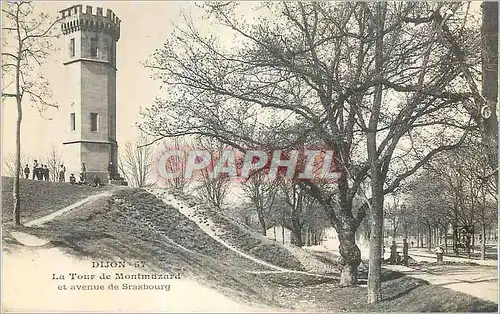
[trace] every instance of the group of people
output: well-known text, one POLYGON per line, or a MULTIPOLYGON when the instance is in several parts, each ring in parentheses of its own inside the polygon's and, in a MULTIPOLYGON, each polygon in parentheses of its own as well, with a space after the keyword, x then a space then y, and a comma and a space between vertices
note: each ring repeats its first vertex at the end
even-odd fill
POLYGON ((26 163, 24 170, 24 174, 26 179, 29 179, 30 173, 33 173, 32 174, 32 178, 33 180, 37 179, 40 180, 49 181, 50 174, 50 170, 49 170, 47 165, 39 164, 37 160, 34 160, 34 164, 33 167, 32 172, 30 171, 30 167, 26 163))
POLYGON ((87 171, 85 163, 83 163, 82 162, 79 177, 79 179, 78 183, 77 180, 73 172, 70 176, 70 183, 73 185, 77 184, 78 185, 85 185, 90 184, 88 185, 96 187, 100 186, 104 186, 103 185, 100 179, 97 175, 98 174, 94 175, 92 182, 89 184, 87 180, 87 171))
MULTIPOLYGON (((76 184, 81 185, 85 185, 89 184, 87 180, 87 171, 85 163, 83 163, 82 162, 79 176, 79 180, 77 183, 77 179, 73 173, 70 176, 70 182, 72 185, 76 184)), ((108 166, 109 179, 111 180, 115 179, 116 175, 115 167, 113 165, 111 161, 108 166)), ((94 187, 102 186, 104 185, 101 180, 97 174, 95 174, 92 179, 91 186, 96 186, 94 187)))
MULTIPOLYGON (((390 252, 389 263, 393 265, 396 264, 402 264, 406 266, 408 266, 408 262, 409 258, 408 254, 409 246, 407 239, 403 239, 403 255, 402 260, 397 251, 397 248, 396 241, 392 241, 392 244, 390 248, 390 252)), ((413 242, 412 245, 413 247, 413 242)))
MULTIPOLYGON (((29 179, 30 172, 32 175, 32 179, 35 180, 35 179, 49 181, 50 170, 47 165, 38 164, 38 160, 34 160, 32 171, 27 163, 24 169, 24 174, 26 179, 29 179)), ((82 162, 80 172, 79 178, 78 182, 77 179, 73 173, 69 176, 69 181, 72 185, 76 184, 81 185, 86 185, 90 183, 87 180, 87 171, 85 163, 82 162)), ((65 182, 66 174, 66 167, 61 163, 56 177, 59 182, 65 182)), ((109 179, 112 180, 116 178, 116 170, 112 162, 109 162, 108 169, 109 179)), ((98 175, 94 175, 90 184, 92 186, 103 186, 102 182, 98 175)))

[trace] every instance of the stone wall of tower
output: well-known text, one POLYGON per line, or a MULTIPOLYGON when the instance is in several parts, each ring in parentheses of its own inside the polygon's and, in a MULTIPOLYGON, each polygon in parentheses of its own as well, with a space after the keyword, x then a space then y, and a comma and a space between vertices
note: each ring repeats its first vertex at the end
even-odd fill
POLYGON ((109 120, 109 107, 115 108, 115 97, 110 98, 110 94, 108 80, 113 80, 114 73, 110 73, 108 70, 109 65, 104 63, 89 61, 81 61, 81 77, 82 81, 81 86, 82 115, 81 119, 82 129, 82 139, 90 141, 102 141, 107 142, 109 139, 109 124, 115 124, 116 120, 109 120), (96 132, 91 131, 91 120, 90 113, 98 113, 98 128, 96 132))
POLYGON ((64 144, 65 163, 67 170, 67 177, 72 173, 77 177, 80 172, 81 164, 85 162, 89 181, 95 173, 106 183, 108 179, 107 169, 110 161, 117 165, 116 122, 116 43, 120 36, 120 19, 110 10, 105 10, 88 6, 76 5, 61 11, 61 28, 65 38, 64 56, 68 84, 69 102, 67 114, 69 134, 64 144), (91 113, 98 115, 98 124, 97 131, 91 130, 91 113), (75 129, 71 131, 71 113, 75 113, 75 129), (92 50, 94 39, 97 43, 97 54, 92 50))

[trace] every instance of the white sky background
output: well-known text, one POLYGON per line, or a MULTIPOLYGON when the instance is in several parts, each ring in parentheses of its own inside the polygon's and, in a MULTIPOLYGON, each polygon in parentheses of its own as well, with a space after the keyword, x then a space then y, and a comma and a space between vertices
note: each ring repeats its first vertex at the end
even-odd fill
MULTIPOLYGON (((198 25, 203 10, 199 8, 192 2, 154 1, 86 1, 77 2, 70 1, 37 1, 34 6, 55 16, 59 14, 58 11, 76 4, 90 5, 103 8, 105 13, 108 7, 121 19, 121 35, 117 45, 117 139, 121 148, 125 142, 135 140, 137 133, 135 123, 141 121, 139 111, 141 107, 149 107, 160 93, 159 82, 150 78, 151 72, 139 63, 145 61, 156 49, 161 47, 173 29, 173 25, 181 22, 181 12, 191 15, 198 25)), ((69 121, 63 108, 70 105, 63 102, 65 98, 64 65, 62 64, 64 47, 63 36, 53 42, 61 50, 50 56, 39 71, 45 74, 51 86, 54 101, 59 104, 61 110, 50 108, 44 113, 45 117, 53 120, 43 119, 36 109, 25 103, 23 112, 21 153, 36 159, 45 160, 54 144, 61 153, 65 132, 69 125, 69 121)), ((15 125, 17 117, 15 99, 7 99, 2 106, 2 157, 15 153, 15 125)), ((213 33, 213 26, 206 25, 203 29, 213 33)))
MULTIPOLYGON (((125 142, 135 140, 137 133, 135 123, 140 121, 140 107, 148 107, 161 92, 159 82, 150 78, 151 72, 140 63, 146 60, 156 49, 161 47, 173 29, 173 24, 182 23, 181 11, 191 16, 198 26, 202 26, 206 34, 215 33, 222 38, 221 42, 231 46, 233 35, 228 30, 226 34, 212 25, 201 21, 202 9, 198 8, 194 2, 152 1, 39 1, 34 4, 42 10, 55 16, 60 10, 79 3, 95 7, 110 8, 122 20, 120 39, 117 44, 117 141, 122 148, 125 142)), ((53 120, 42 119, 36 109, 30 107, 28 103, 24 104, 22 132, 22 154, 44 161, 54 145, 61 151, 69 121, 64 108, 70 105, 66 102, 63 59, 64 42, 62 37, 53 42, 61 50, 50 56, 46 63, 40 70, 49 80, 54 97, 54 101, 60 105, 61 110, 49 109, 43 115, 53 120)), ((14 98, 3 102, 2 111, 2 153, 3 157, 15 153, 15 125, 17 114, 14 98)), ((253 15, 251 8, 256 2, 240 3, 240 12, 250 19, 253 15)), ((471 8, 478 9, 481 2, 474 2, 471 8)))

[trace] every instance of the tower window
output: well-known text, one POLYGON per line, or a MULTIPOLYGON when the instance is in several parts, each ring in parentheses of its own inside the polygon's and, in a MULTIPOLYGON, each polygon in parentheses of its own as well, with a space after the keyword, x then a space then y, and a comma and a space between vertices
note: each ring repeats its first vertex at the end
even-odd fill
POLYGON ((71 131, 75 131, 76 129, 76 124, 75 113, 71 113, 70 116, 70 123, 71 131))
POLYGON ((76 39, 72 38, 70 40, 70 57, 74 57, 75 55, 75 40, 76 39))
POLYGON ((90 45, 90 54, 93 58, 97 57, 98 51, 97 38, 91 38, 90 45))
POLYGON ((92 113, 90 114, 91 122, 91 131, 93 132, 97 132, 98 130, 98 113, 92 113))

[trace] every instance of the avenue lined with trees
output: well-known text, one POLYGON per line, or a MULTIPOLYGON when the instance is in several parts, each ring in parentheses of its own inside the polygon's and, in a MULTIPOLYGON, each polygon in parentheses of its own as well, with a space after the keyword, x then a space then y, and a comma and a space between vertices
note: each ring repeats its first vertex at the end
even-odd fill
MULTIPOLYGON (((495 61, 492 36, 495 31, 487 20, 496 16, 483 15, 483 36, 477 36, 481 31, 481 15, 472 11, 469 3, 365 3, 361 2, 343 3, 266 3, 258 6, 256 17, 244 17, 236 3, 204 3, 207 18, 231 34, 233 46, 223 45, 215 33, 204 35, 191 19, 187 18, 145 64, 169 92, 145 112, 141 128, 159 140, 180 137, 210 138, 243 152, 253 147, 278 150, 309 146, 319 146, 336 151, 335 163, 342 175, 336 184, 321 185, 306 180, 290 187, 307 193, 308 197, 283 198, 296 217, 297 205, 307 213, 308 198, 323 210, 329 222, 338 233, 342 259, 341 286, 356 285, 361 255, 354 236, 364 220, 369 219, 370 250, 368 286, 368 303, 376 303, 382 299, 380 279, 385 195, 397 193, 410 183, 419 186, 418 179, 433 169, 432 164, 447 163, 442 156, 451 156, 468 147, 478 155, 486 152, 488 166, 479 170, 485 175, 481 188, 496 184, 496 159, 496 96, 488 86, 497 86, 495 61)), ((442 222, 435 211, 445 203, 428 198, 415 200, 408 199, 407 210, 421 213, 420 225, 426 226, 430 235, 442 222)), ((463 188, 459 207, 476 212, 479 203, 486 221, 491 194, 475 188, 470 191, 463 188)), ((260 217, 265 215, 264 204, 273 202, 274 196, 270 196, 263 202, 256 193, 249 193, 260 217)), ((445 177, 434 171, 441 180, 433 182, 440 191, 445 177)), ((475 185, 477 180, 469 176, 466 184, 475 185)), ((423 189, 421 197, 434 192, 423 189)), ((492 8, 483 7, 490 12, 498 12, 492 8)), ((451 185, 446 194, 452 196, 451 185)))

